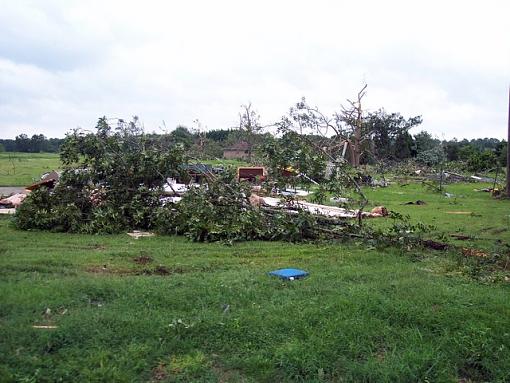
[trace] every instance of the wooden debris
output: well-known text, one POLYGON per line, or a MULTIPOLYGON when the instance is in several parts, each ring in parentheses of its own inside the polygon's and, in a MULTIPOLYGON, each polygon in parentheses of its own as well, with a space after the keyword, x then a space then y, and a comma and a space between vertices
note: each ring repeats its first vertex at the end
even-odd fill
POLYGON ((473 238, 467 235, 461 234, 452 234, 449 236, 458 240, 469 240, 473 238))
POLYGON ((425 240, 422 242, 425 247, 437 250, 443 251, 448 249, 448 244, 431 240, 425 240))
POLYGON ((138 239, 141 237, 151 237, 155 236, 155 234, 150 232, 147 232, 135 230, 132 232, 126 233, 130 236, 136 239, 138 239))
POLYGON ((416 201, 411 201, 401 204, 404 205, 426 205, 426 202, 422 200, 418 200, 416 201))
POLYGON ((484 258, 488 256, 488 254, 481 250, 473 248, 462 248, 462 254, 467 257, 479 257, 484 258))

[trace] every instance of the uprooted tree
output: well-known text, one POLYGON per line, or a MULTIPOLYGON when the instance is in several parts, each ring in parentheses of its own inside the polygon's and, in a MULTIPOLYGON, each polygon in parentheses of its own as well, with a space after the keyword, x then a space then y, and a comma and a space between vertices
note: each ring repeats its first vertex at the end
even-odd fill
POLYGON ((248 162, 252 162, 252 156, 254 144, 255 139, 257 134, 262 130, 262 126, 260 124, 260 117, 253 107, 251 103, 247 103, 249 104, 241 105, 241 111, 239 114, 239 130, 241 133, 241 135, 248 144, 248 162))
POLYGON ((79 232, 118 232, 130 227, 152 227, 152 211, 158 205, 162 187, 168 177, 175 177, 181 173, 180 165, 186 161, 183 145, 162 145, 161 141, 154 141, 144 133, 136 117, 130 123, 119 119, 113 128, 106 118, 101 118, 96 127, 96 132, 75 130, 67 135, 60 154, 63 170, 58 184, 53 191, 43 188, 30 194, 26 201, 18 210, 14 220, 18 227, 26 229, 32 228, 79 232))

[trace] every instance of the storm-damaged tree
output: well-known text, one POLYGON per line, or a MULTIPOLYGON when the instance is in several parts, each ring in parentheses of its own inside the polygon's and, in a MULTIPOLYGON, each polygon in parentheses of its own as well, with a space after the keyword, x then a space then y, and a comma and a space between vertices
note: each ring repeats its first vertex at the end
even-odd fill
POLYGON ((253 149, 255 144, 256 136, 263 128, 260 124, 260 116, 252 107, 251 102, 246 105, 241 105, 241 111, 239 114, 239 131, 241 132, 241 136, 248 145, 248 162, 252 162, 252 157, 253 149))
POLYGON ((130 123, 120 119, 113 125, 104 117, 98 120, 95 132, 75 130, 68 134, 60 154, 63 170, 59 182, 53 191, 42 188, 30 194, 17 212, 15 219, 18 227, 26 229, 46 229, 81 232, 104 232, 111 233, 133 228, 142 229, 149 229, 153 227, 154 211, 159 205, 162 189, 168 177, 175 177, 182 174, 182 165, 186 160, 183 146, 178 144, 169 147, 160 145, 160 141, 151 139, 144 132, 136 116, 130 123))
POLYGON ((361 102, 366 85, 358 95, 358 101, 350 104, 355 108, 351 110, 344 108, 342 112, 336 113, 331 117, 324 114, 316 107, 309 106, 304 98, 289 110, 289 114, 285 116, 275 125, 281 137, 277 138, 269 137, 261 149, 261 154, 273 177, 279 180, 280 186, 284 186, 286 183, 303 184, 315 183, 318 189, 313 193, 317 202, 324 202, 325 196, 329 193, 339 197, 352 194, 353 199, 357 201, 359 224, 361 225, 362 212, 368 201, 361 188, 356 177, 356 170, 344 159, 346 148, 350 147, 352 165, 359 165, 361 146, 366 138, 363 129, 361 102))
POLYGON ((319 146, 333 158, 334 162, 343 161, 348 153, 350 164, 355 167, 360 166, 360 161, 370 139, 370 132, 365 122, 365 113, 362 107, 362 100, 366 93, 367 84, 358 93, 355 101, 348 100, 348 106, 341 106, 340 112, 335 112, 330 116, 323 113, 317 107, 313 107, 308 104, 304 98, 291 109, 287 121, 283 123, 291 126, 293 125, 300 134, 312 134, 321 138, 319 146))

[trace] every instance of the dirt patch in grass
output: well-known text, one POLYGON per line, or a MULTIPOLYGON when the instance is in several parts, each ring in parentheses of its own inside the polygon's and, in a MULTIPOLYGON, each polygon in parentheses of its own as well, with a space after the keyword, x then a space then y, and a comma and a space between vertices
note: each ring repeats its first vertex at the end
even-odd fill
POLYGON ((436 250, 443 251, 448 249, 448 244, 431 240, 425 240, 424 242, 423 240, 423 245, 427 248, 433 249, 436 250))
POLYGON ((164 363, 161 363, 152 370, 152 382, 157 382, 165 380, 167 377, 166 367, 164 363))
POLYGON ((490 371, 481 363, 477 361, 470 361, 463 364, 459 370, 459 382, 485 382, 492 381, 492 375, 490 371))
POLYGON ((216 360, 211 367, 218 380, 219 383, 223 383, 234 382, 244 381, 243 376, 240 370, 228 368, 223 365, 216 360))
POLYGON ((146 254, 142 254, 139 256, 134 258, 133 261, 137 264, 141 265, 145 265, 150 263, 153 262, 153 258, 150 256, 146 254))
MULTIPOLYGON (((151 268, 147 267, 142 269, 136 269, 115 267, 105 264, 103 265, 91 265, 86 267, 85 271, 92 274, 99 275, 107 275, 130 276, 170 276, 176 274, 182 274, 193 271, 191 269, 187 269, 180 267, 168 267, 163 265, 159 265, 151 268)), ((146 265, 153 261, 151 257, 145 256, 151 259, 144 258, 138 261, 134 262, 141 265, 146 265)))
POLYGON ((384 362, 384 359, 385 361, 387 351, 385 347, 380 347, 375 354, 375 357, 378 362, 384 362))
POLYGON ((140 271, 136 271, 135 275, 148 275, 169 276, 175 274, 182 274, 187 272, 182 268, 178 267, 174 268, 170 268, 163 265, 159 265, 152 269, 145 269, 140 271))

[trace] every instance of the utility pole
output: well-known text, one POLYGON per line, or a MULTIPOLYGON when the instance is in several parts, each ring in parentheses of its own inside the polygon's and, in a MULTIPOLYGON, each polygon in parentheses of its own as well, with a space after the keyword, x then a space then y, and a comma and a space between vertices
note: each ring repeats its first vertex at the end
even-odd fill
POLYGON ((507 197, 509 197, 510 199, 510 87, 509 85, 509 89, 508 110, 508 125, 507 130, 508 128, 507 145, 507 164, 506 171, 507 175, 506 190, 507 197))

